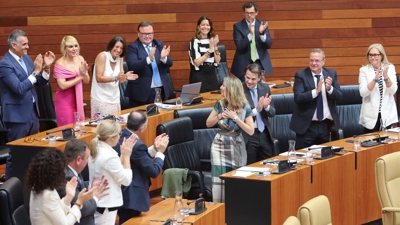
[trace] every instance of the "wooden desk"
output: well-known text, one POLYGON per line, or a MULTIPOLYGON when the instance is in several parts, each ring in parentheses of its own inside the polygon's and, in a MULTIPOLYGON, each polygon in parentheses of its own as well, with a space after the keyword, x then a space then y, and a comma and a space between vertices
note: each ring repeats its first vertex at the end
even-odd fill
MULTIPOLYGON (((307 200, 312 197, 311 166, 302 166, 294 170, 281 175, 274 174, 268 177, 253 175, 245 178, 232 176, 236 171, 229 172, 220 176, 225 182, 226 223, 230 225, 245 224, 258 225, 282 224, 290 215, 297 215, 298 207, 307 200)), ((261 163, 257 162, 248 166, 261 167, 261 163)), ((273 157, 283 159, 285 157, 273 157)))
MULTIPOLYGON (((173 217, 173 211, 175 199, 169 198, 151 207, 148 212, 144 212, 139 216, 126 221, 123 225, 160 225, 164 222, 156 222, 150 220, 164 221, 169 218, 173 217)), ((221 203, 217 203, 213 205, 206 203, 207 210, 199 215, 191 215, 184 220, 184 224, 201 225, 225 225, 225 204, 221 203)), ((186 206, 186 201, 184 198, 183 202, 186 206)), ((190 205, 193 207, 193 204, 190 205)))
MULTIPOLYGON (((293 93, 293 87, 291 86, 283 88, 275 88, 273 87, 269 89, 271 89, 271 93, 273 94, 286 93, 293 93)), ((269 81, 266 82, 270 83, 273 83, 277 85, 283 84, 288 81, 280 80, 273 80, 269 81)))
MULTIPOLYGON (((34 155, 45 148, 54 147, 61 150, 64 150, 66 143, 58 141, 54 144, 50 145, 47 140, 41 140, 47 137, 46 132, 61 130, 64 128, 72 128, 74 124, 69 124, 36 134, 32 136, 38 141, 26 142, 24 137, 6 144, 12 147, 13 165, 13 171, 12 175, 18 177, 23 182, 27 168, 34 155)), ((156 135, 156 128, 159 123, 173 119, 173 114, 174 110, 162 110, 159 114, 148 117, 148 123, 146 131, 140 138, 147 146, 153 145, 156 135)), ((183 106, 183 109, 189 108, 213 106, 217 100, 221 98, 221 94, 212 94, 210 92, 201 94, 204 98, 204 103, 191 106, 183 106)), ((83 140, 88 143, 94 138, 95 127, 90 126, 86 126, 87 134, 76 138, 83 140)), ((162 187, 162 177, 161 175, 154 179, 151 179, 152 183, 150 191, 158 189, 162 187)), ((115 115, 120 115, 129 113, 134 109, 145 109, 146 106, 141 106, 130 109, 128 109, 115 113, 115 115)), ((126 128, 126 123, 123 123, 121 127, 126 128)), ((55 134, 61 137, 61 132, 55 134)), ((77 132, 78 136, 81 132, 77 132)))

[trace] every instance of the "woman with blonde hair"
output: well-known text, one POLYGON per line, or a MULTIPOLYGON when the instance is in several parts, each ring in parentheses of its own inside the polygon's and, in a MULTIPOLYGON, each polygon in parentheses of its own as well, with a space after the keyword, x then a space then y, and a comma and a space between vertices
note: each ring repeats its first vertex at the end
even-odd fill
POLYGON ((364 132, 367 133, 378 131, 383 128, 391 127, 392 124, 398 122, 397 110, 394 95, 398 89, 397 84, 395 66, 389 62, 383 46, 378 43, 369 46, 366 55, 367 65, 360 67, 359 78, 359 91, 362 98, 362 103, 360 113, 360 119, 359 123, 364 126, 364 132))
POLYGON ((242 134, 242 130, 250 135, 254 134, 254 122, 252 116, 252 111, 244 94, 242 83, 237 77, 225 77, 222 86, 220 87, 222 98, 216 102, 213 109, 206 122, 207 127, 211 127, 218 123, 218 130, 211 147, 212 182, 212 186, 213 202, 225 202, 224 183, 218 176, 222 174, 246 165, 247 155, 245 145, 242 134))
POLYGON ((114 225, 116 220, 117 210, 123 203, 121 185, 128 186, 132 180, 132 171, 130 165, 130 157, 133 147, 137 141, 137 136, 133 133, 128 139, 124 139, 120 148, 121 150, 121 155, 119 158, 117 152, 112 148, 117 145, 121 134, 121 125, 117 122, 113 120, 103 120, 98 125, 96 129, 96 137, 92 139, 90 148, 89 167, 89 171, 90 181, 95 176, 100 178, 103 174, 108 181, 109 194, 98 201, 97 206, 97 210, 94 216, 95 224, 110 225, 114 225))
POLYGON ((63 56, 56 61, 54 69, 54 78, 56 78, 57 83, 57 87, 55 99, 55 109, 57 122, 58 126, 69 124, 75 122, 74 112, 79 112, 80 121, 84 121, 85 118, 83 104, 83 91, 82 82, 88 84, 90 80, 88 73, 88 66, 85 60, 80 54, 80 47, 78 41, 72 36, 65 36, 62 40, 60 49, 63 56))

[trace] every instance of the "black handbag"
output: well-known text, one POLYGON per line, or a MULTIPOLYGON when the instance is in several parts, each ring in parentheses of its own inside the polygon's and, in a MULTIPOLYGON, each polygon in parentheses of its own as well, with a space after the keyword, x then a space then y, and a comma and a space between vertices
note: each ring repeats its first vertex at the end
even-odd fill
POLYGON ((217 77, 218 85, 218 87, 222 85, 224 78, 230 76, 230 74, 227 66, 225 62, 220 62, 215 68, 215 73, 217 77))

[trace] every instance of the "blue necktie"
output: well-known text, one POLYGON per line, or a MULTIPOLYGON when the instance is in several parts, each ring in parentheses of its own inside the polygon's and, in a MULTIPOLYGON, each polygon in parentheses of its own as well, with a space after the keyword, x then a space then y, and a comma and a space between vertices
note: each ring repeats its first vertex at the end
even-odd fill
MULTIPOLYGON (((262 120, 260 112, 256 115, 257 126, 259 131, 262 132, 264 131, 265 127, 265 125, 262 120)), ((255 108, 258 110, 258 96, 255 88, 251 89, 250 89, 252 93, 252 97, 255 108)))
MULTIPOLYGON (((18 59, 21 64, 21 65, 23 68, 27 75, 28 77, 29 75, 27 71, 27 68, 25 64, 23 59, 21 58, 18 59)), ((33 93, 32 96, 32 102, 35 103, 35 99, 33 93)))
MULTIPOLYGON (((318 121, 322 121, 323 119, 323 106, 322 93, 320 92, 317 97, 317 117, 318 121)), ((315 75, 315 76, 317 79, 317 85, 315 86, 318 86, 320 79, 321 75, 315 75)))
POLYGON ((19 62, 20 62, 22 67, 26 73, 28 75, 29 75, 27 71, 27 68, 22 58, 19 58, 19 62))
MULTIPOLYGON (((161 86, 160 77, 156 62, 155 58, 151 63, 153 71, 153 75, 154 85, 157 87, 161 86)), ((151 46, 149 45, 146 46, 148 53, 149 55, 150 53, 151 46)))

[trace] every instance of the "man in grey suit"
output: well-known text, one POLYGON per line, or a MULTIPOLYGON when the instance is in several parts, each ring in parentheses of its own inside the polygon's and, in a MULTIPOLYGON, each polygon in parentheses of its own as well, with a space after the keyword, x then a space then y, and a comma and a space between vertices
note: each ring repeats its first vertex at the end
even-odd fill
MULTIPOLYGON (((68 165, 65 171, 66 179, 68 181, 75 176, 78 178, 78 184, 76 188, 75 196, 70 203, 72 207, 77 199, 78 195, 83 188, 89 189, 89 181, 84 181, 82 175, 80 174, 86 166, 88 162, 90 151, 88 144, 81 140, 75 139, 71 139, 66 145, 64 152, 66 160, 68 165)), ((99 185, 97 189, 94 193, 94 195, 92 199, 84 203, 81 209, 82 216, 79 223, 75 224, 86 225, 94 225, 94 214, 97 208, 97 203, 103 196, 107 195, 104 191, 108 189, 107 184, 107 180, 103 177, 99 180, 93 180, 93 186, 99 185)), ((65 196, 65 192, 64 188, 58 188, 57 191, 61 198, 65 196)))
POLYGON ((255 133, 250 137, 247 133, 243 132, 243 136, 246 144, 247 156, 247 165, 273 156, 274 149, 272 139, 270 133, 269 134, 270 124, 268 118, 275 116, 275 109, 272 100, 271 92, 269 87, 266 83, 260 82, 261 74, 261 68, 256 62, 248 65, 245 71, 245 82, 243 82, 243 87, 245 95, 253 112, 255 133))

